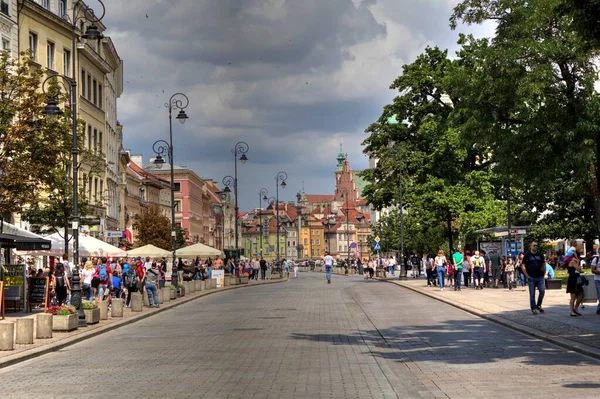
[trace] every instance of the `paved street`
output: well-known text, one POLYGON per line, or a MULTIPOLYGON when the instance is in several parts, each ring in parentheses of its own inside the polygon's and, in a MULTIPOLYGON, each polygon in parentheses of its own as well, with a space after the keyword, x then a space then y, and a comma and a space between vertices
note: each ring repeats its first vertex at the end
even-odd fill
POLYGON ((354 277, 334 276, 332 285, 325 284, 323 274, 302 273, 301 278, 284 283, 231 291, 208 296, 62 350, 0 371, 1 398, 77 397, 82 398, 116 397, 139 398, 404 398, 435 397, 470 398, 600 397, 599 362, 517 333, 396 285, 354 277))

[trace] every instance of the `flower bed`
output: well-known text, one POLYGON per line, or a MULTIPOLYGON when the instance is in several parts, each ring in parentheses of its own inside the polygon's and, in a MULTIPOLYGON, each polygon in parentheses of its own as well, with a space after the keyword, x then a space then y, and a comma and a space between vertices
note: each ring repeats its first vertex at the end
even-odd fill
POLYGON ((86 320, 87 324, 95 324, 99 323, 101 315, 100 309, 95 301, 91 301, 83 300, 82 303, 82 308, 85 315, 86 320))
POLYGON ((53 315, 52 320, 52 329, 55 331, 69 331, 77 329, 78 325, 78 315, 77 310, 74 306, 70 305, 63 305, 59 306, 51 306, 46 309, 46 313, 49 313, 53 315))

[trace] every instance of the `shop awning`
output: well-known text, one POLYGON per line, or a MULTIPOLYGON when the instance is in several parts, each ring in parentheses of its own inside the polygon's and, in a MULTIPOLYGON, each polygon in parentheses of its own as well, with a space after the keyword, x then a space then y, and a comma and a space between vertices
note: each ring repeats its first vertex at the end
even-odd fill
POLYGON ((33 250, 47 250, 51 249, 51 241, 41 238, 29 237, 25 237, 4 233, 0 233, 0 247, 5 248, 14 248, 20 251, 33 250))

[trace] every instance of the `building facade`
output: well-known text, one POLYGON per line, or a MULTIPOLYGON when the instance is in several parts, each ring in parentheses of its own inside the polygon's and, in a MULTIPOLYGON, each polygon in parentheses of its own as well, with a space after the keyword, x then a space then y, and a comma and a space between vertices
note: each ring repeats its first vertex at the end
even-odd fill
POLYGON ((19 41, 17 20, 18 16, 18 4, 17 0, 0 0, 0 30, 1 50, 6 53, 7 53, 12 57, 18 57, 18 41, 19 41))

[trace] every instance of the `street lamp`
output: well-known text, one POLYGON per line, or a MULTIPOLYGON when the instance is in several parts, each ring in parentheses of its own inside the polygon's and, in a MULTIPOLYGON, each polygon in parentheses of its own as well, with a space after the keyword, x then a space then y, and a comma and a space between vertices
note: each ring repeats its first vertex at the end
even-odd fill
POLYGON ((336 225, 336 224, 335 220, 334 220, 327 215, 327 219, 323 224, 327 229, 327 237, 328 253, 331 254, 331 245, 330 240, 331 242, 330 228, 336 225))
POLYGON ((235 200, 235 250, 234 260, 236 273, 237 273, 239 265, 239 225, 238 227, 239 221, 238 190, 238 180, 237 167, 238 155, 240 156, 239 161, 244 165, 248 160, 246 153, 248 152, 249 148, 248 144, 242 141, 237 143, 231 151, 234 157, 234 172, 233 185, 235 200))
POLYGON ((276 264, 279 265, 279 255, 280 257, 279 246, 280 225, 279 216, 279 187, 281 186, 282 189, 286 187, 287 185, 286 181, 288 177, 287 173, 280 171, 276 176, 275 180, 276 182, 276 221, 277 225, 276 236, 277 240, 276 247, 277 252, 276 259, 276 264))
MULTIPOLYGON (((346 214, 346 225, 347 245, 347 264, 349 264, 350 260, 350 250, 349 217, 349 201, 350 199, 348 194, 348 190, 344 187, 340 189, 341 197, 344 201, 345 199, 346 206, 343 208, 346 214)), ((341 205, 344 206, 344 204, 341 205)))
POLYGON ((259 220, 260 226, 259 230, 261 234, 260 235, 260 254, 262 257, 263 247, 263 237, 264 233, 262 225, 262 202, 268 200, 267 195, 268 195, 268 191, 266 188, 262 188, 258 193, 259 201, 259 220))
MULTIPOLYGON (((401 246, 400 250, 401 254, 400 265, 401 267, 399 276, 399 280, 407 280, 407 273, 405 261, 404 246, 404 229, 403 206, 403 193, 402 174, 401 167, 398 172, 398 187, 399 197, 400 219, 401 246)), ((408 122, 404 119, 402 122, 398 122, 396 115, 393 115, 386 120, 387 124, 392 125, 397 125, 408 126, 408 122)), ((393 144, 392 153, 394 158, 396 155, 396 146, 394 142, 393 144)))
MULTIPOLYGON (((63 75, 56 75, 46 78, 42 83, 42 89, 45 95, 44 85, 49 79, 56 78, 61 79, 70 99, 70 105, 72 128, 72 154, 73 196, 72 215, 73 261, 74 267, 72 271, 71 292, 71 304, 77 308, 80 328, 87 326, 85 315, 81 306, 81 290, 79 270, 79 247, 78 243, 79 223, 78 194, 78 153, 79 155, 77 124, 77 66, 76 62, 77 56, 78 22, 86 20, 91 23, 84 34, 80 35, 81 39, 92 40, 100 40, 104 37, 95 24, 101 21, 104 17, 106 9, 102 1, 98 0, 103 12, 98 16, 91 7, 87 5, 81 0, 76 0, 73 5, 71 18, 67 15, 60 16, 70 23, 72 51, 72 66, 71 77, 63 75)), ((58 116, 63 113, 57 105, 58 93, 53 93, 48 96, 48 102, 42 113, 47 116, 52 117, 58 116)), ((66 253, 68 248, 64 248, 66 253)))
POLYGON ((172 255, 172 267, 171 284, 176 287, 178 286, 178 281, 176 259, 176 235, 175 212, 175 185, 174 170, 173 147, 172 112, 175 109, 180 109, 176 118, 183 125, 188 118, 185 110, 189 104, 189 100, 187 96, 181 93, 175 93, 165 105, 169 112, 169 142, 162 140, 156 141, 153 145, 153 150, 156 155, 154 162, 155 168, 161 169, 165 163, 165 156, 169 158, 170 170, 170 183, 171 205, 171 233, 172 255))

